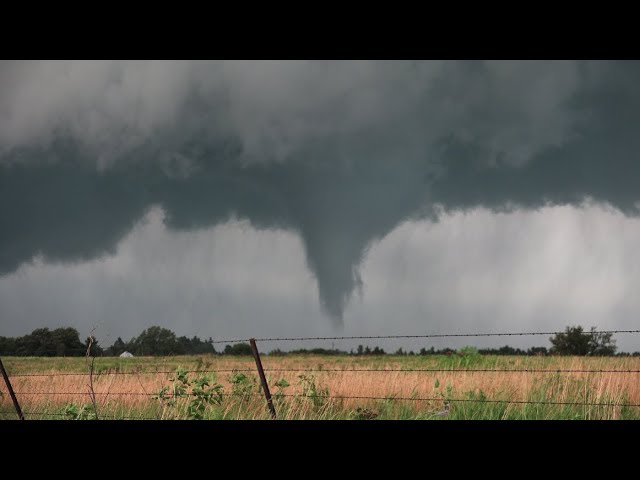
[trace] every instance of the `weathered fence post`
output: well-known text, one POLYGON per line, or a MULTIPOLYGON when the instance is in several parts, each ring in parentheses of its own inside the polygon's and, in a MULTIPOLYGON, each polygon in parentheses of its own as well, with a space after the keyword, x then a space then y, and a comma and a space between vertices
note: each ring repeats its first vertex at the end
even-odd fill
POLYGON ((0 360, 0 369, 10 395, 17 413, 20 420, 25 420, 24 416, 14 392, 8 376, 5 369, 1 359, 0 360))
POLYGON ((255 338, 251 338, 250 343, 252 351, 260 378, 262 386, 272 418, 275 419, 276 417, 276 413, 267 382, 265 376, 260 357, 256 344, 255 338))

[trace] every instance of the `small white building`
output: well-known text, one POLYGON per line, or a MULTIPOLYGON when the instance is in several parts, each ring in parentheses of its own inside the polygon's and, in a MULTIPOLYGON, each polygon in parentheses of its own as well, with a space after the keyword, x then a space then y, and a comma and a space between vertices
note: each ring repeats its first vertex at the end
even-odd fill
POLYGON ((125 351, 119 356, 122 358, 130 358, 134 357, 134 355, 127 351, 125 351))

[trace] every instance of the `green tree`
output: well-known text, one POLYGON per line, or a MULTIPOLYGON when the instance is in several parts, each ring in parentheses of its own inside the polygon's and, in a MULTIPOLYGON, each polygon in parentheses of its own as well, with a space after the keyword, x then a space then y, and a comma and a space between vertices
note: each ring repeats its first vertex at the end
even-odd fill
POLYGON ((616 342, 612 337, 613 333, 597 332, 595 331, 595 327, 592 327, 591 330, 589 346, 590 346, 590 355, 597 356, 610 356, 614 355, 617 349, 616 342))
POLYGON ((567 326, 564 333, 559 333, 549 339, 552 345, 550 352, 561 355, 576 355, 581 356, 588 355, 589 351, 589 337, 583 333, 583 327, 579 326, 567 326))
POLYGON ((91 349, 89 353, 89 355, 94 357, 101 356, 104 354, 104 349, 99 345, 98 341, 94 336, 92 344, 91 341, 91 337, 87 337, 85 341, 85 346, 84 344, 85 351, 85 353, 87 349, 89 349, 90 342, 91 344, 91 349))
POLYGON ((550 337, 550 341, 552 345, 550 352, 561 355, 575 355, 580 356, 593 355, 598 356, 613 355, 617 349, 611 333, 606 333, 596 332, 596 327, 592 327, 590 332, 585 333, 582 326, 567 326, 564 332, 556 334, 554 337, 550 337))
POLYGON ((54 356, 59 353, 52 338, 51 331, 47 328, 34 329, 30 334, 18 338, 18 355, 39 356, 54 356))
POLYGON ((132 349, 136 355, 142 355, 157 356, 170 355, 178 353, 180 347, 177 341, 175 333, 168 329, 157 326, 152 326, 145 330, 136 338, 132 342, 132 349))
POLYGON ((122 354, 123 352, 127 350, 127 347, 125 343, 122 339, 123 338, 118 337, 114 344, 106 350, 105 354, 111 356, 118 356, 122 354))
POLYGON ((224 350, 224 354, 229 355, 252 355, 252 350, 250 345, 245 343, 237 343, 232 346, 230 345, 226 345, 224 350))
POLYGON ((185 354, 189 355, 202 354, 212 354, 216 353, 215 349, 213 346, 213 340, 211 339, 202 341, 197 335, 190 339, 185 336, 177 337, 178 348, 176 354, 185 354))
POLYGON ((59 328, 52 331, 47 328, 36 329, 29 334, 15 339, 15 355, 41 356, 79 356, 83 355, 83 345, 80 341, 78 331, 73 328, 68 327, 66 328, 59 328))
POLYGON ((51 340, 55 345, 56 351, 56 355, 63 356, 65 355, 70 356, 79 356, 84 355, 85 351, 82 349, 85 348, 80 340, 78 331, 74 328, 70 327, 57 328, 51 332, 51 340))
POLYGON ((16 339, 9 337, 0 337, 0 355, 11 356, 16 355, 16 339))

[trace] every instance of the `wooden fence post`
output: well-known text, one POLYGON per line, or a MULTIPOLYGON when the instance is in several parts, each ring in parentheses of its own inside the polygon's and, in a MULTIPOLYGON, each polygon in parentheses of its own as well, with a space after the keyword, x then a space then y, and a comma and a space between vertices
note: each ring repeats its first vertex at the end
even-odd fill
POLYGON ((255 338, 251 338, 250 343, 252 351, 260 378, 262 386, 272 418, 276 420, 276 413, 275 409, 267 382, 265 376, 260 357, 256 344, 255 338))
POLYGON ((0 360, 0 369, 10 395, 17 413, 20 420, 25 420, 24 416, 22 412, 19 404, 14 392, 8 376, 1 359, 0 360))

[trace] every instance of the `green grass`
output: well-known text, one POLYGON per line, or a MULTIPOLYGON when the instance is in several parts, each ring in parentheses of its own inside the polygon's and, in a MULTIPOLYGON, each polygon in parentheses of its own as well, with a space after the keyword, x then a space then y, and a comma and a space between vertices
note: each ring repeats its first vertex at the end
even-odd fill
MULTIPOLYGON (((638 391, 635 385, 637 374, 610 377, 619 380, 625 388, 609 391, 603 387, 607 382, 598 382, 598 373, 577 375, 551 372, 539 374, 525 392, 519 390, 521 384, 504 382, 499 389, 466 388, 465 380, 455 384, 443 381, 440 372, 420 372, 420 394, 415 384, 409 400, 395 399, 391 394, 382 399, 352 399, 332 398, 333 381, 339 381, 339 372, 326 373, 324 377, 318 373, 299 372, 285 380, 276 372, 268 373, 269 369, 295 365, 305 369, 398 368, 409 370, 419 368, 454 369, 577 369, 638 369, 639 359, 482 356, 469 350, 465 355, 434 356, 323 357, 308 355, 263 358, 278 417, 284 419, 396 420, 403 419, 437 420, 640 419, 640 408, 623 405, 640 402, 629 397, 628 391, 638 391), (591 403, 611 404, 615 406, 588 405, 591 403), (430 382, 427 395, 424 382, 430 382), (575 403, 566 405, 552 402, 575 403)), ((190 419, 197 418, 222 420, 237 419, 269 419, 270 415, 256 374, 251 372, 232 373, 195 373, 183 375, 185 385, 184 396, 167 400, 147 398, 140 404, 113 397, 100 402, 98 412, 100 418, 190 419), (211 390, 216 384, 224 394, 217 401, 211 400, 211 390), (192 388, 205 377, 207 382, 199 391, 192 388)), ((190 370, 207 370, 254 367, 252 357, 195 356, 156 358, 97 358, 95 364, 95 374, 110 379, 108 373, 190 370)), ((41 412, 26 417, 30 419, 95 419, 92 405, 85 395, 60 404, 52 398, 30 397, 26 395, 21 398, 24 412, 41 412)), ((10 357, 2 360, 10 374, 87 372, 86 358, 38 358, 10 357)), ((66 388, 61 384, 50 384, 46 376, 40 383, 26 384, 24 377, 15 377, 15 390, 66 388)), ((0 419, 16 418, 5 392, 1 398, 0 419)), ((126 375, 131 389, 153 375, 126 375)), ((177 382, 168 375, 158 377, 157 381, 171 392, 177 382)), ((383 381, 385 373, 376 373, 371 382, 383 381)), ((158 393, 159 387, 149 393, 158 393)), ((487 382, 495 377, 487 376, 487 382)))

